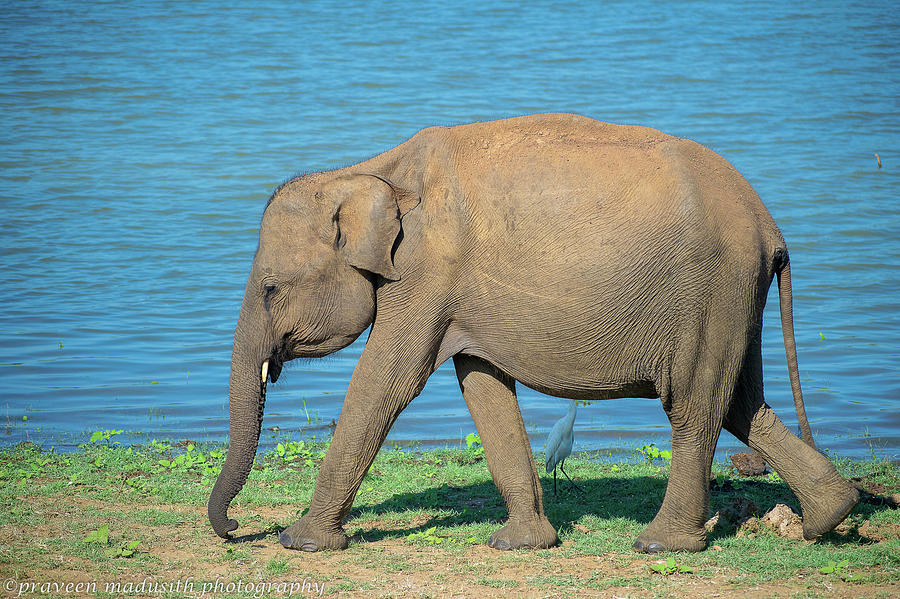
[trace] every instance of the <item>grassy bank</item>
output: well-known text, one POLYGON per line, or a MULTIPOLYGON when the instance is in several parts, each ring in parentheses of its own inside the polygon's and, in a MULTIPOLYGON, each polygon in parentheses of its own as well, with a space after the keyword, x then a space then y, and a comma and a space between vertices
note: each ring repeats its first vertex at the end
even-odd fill
POLYGON ((709 535, 710 549, 702 553, 649 556, 632 553, 631 543, 657 511, 666 485, 667 460, 636 451, 634 459, 612 464, 589 454, 570 458, 565 468, 585 491, 583 496, 561 479, 559 496, 553 496, 552 479, 543 476, 546 514, 559 531, 561 546, 549 550, 500 552, 486 548, 487 539, 506 517, 504 505, 490 478, 480 446, 422 452, 383 449, 361 487, 345 528, 353 538, 347 551, 310 554, 285 550, 278 545, 277 532, 297 519, 311 498, 316 471, 326 448, 323 444, 286 443, 260 458, 229 513, 241 523, 236 540, 226 543, 213 534, 206 519, 205 503, 223 460, 224 448, 155 442, 138 448, 115 445, 115 435, 99 433, 76 453, 58 454, 27 445, 0 451, 0 580, 3 596, 281 597, 324 596, 418 597, 564 596, 641 597, 665 596, 894 597, 900 595, 900 513, 877 498, 900 491, 900 470, 886 462, 841 462, 841 472, 871 492, 840 528, 812 544, 783 537, 753 517, 729 521, 727 515, 750 503, 762 514, 781 502, 799 510, 792 493, 775 475, 740 479, 722 464, 715 467, 711 511, 722 516, 709 535))

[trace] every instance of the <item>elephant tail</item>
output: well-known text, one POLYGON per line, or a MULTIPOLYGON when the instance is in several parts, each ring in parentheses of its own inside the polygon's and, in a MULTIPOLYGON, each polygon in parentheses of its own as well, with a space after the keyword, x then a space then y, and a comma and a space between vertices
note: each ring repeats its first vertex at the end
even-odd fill
POLYGON ((815 449, 815 445, 806 414, 800 383, 795 339, 794 335, 791 280, 789 258, 787 250, 783 248, 778 248, 775 253, 774 264, 778 282, 782 331, 792 392, 801 432, 801 438, 806 444, 815 449))

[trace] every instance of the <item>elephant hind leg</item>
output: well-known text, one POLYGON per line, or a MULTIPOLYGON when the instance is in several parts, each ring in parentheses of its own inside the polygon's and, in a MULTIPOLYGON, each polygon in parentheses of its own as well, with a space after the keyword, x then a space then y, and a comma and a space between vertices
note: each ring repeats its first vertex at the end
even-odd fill
POLYGON ((707 539, 704 525, 708 517, 710 471, 715 449, 722 426, 725 411, 730 401, 740 368, 741 352, 737 347, 726 348, 720 345, 718 354, 715 350, 704 351, 700 356, 683 355, 681 368, 674 371, 677 375, 672 377, 670 389, 663 390, 661 398, 672 427, 672 455, 669 479, 662 506, 653 520, 635 541, 633 547, 636 551, 654 553, 664 551, 700 551, 706 548, 707 539))
POLYGON ((804 537, 810 540, 832 529, 844 519, 858 501, 858 491, 845 481, 826 457, 802 441, 790 431, 764 401, 762 377, 762 360, 759 340, 751 344, 735 393, 735 398, 725 420, 725 428, 766 460, 789 486, 800 501, 803 520, 804 537))

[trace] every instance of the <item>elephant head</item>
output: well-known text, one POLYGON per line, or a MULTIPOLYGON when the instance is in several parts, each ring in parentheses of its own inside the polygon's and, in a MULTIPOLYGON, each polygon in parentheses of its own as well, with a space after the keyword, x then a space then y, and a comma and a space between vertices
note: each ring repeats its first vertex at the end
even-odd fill
POLYGON ((223 538, 238 525, 227 517, 227 508, 246 481, 256 453, 261 427, 267 380, 277 381, 284 362, 298 357, 322 357, 350 345, 375 319, 376 285, 401 278, 391 258, 401 230, 401 217, 419 203, 419 195, 400 189, 386 179, 376 175, 319 173, 293 179, 275 191, 265 210, 261 223, 259 244, 249 276, 234 337, 229 388, 230 439, 226 460, 208 502, 208 515, 214 531, 223 538))

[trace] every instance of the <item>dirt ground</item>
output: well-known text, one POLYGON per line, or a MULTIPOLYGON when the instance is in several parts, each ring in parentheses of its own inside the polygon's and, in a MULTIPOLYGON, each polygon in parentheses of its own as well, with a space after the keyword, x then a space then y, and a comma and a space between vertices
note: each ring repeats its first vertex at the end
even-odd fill
POLYGON ((358 528, 348 551, 310 554, 282 549, 272 528, 263 524, 284 519, 284 509, 251 508, 257 522, 242 527, 243 536, 232 542, 221 541, 207 526, 205 508, 183 505, 111 505, 107 502, 66 497, 28 498, 30 508, 41 517, 35 526, 0 526, 0 540, 4 547, 33 553, 26 570, 8 555, 0 555, 0 573, 4 582, 4 597, 26 596, 231 597, 497 597, 683 597, 688 599, 766 597, 900 597, 900 583, 869 585, 816 576, 762 582, 729 567, 705 568, 697 573, 666 576, 650 573, 649 565, 661 560, 635 554, 571 555, 572 541, 547 551, 499 552, 481 544, 449 547, 413 544, 404 536, 367 541, 367 531, 389 529, 392 523, 375 521, 358 528), (105 559, 88 549, 80 549, 81 537, 72 541, 69 524, 86 513, 103 514, 106 521, 117 510, 174 514, 175 524, 133 524, 122 537, 114 538, 115 523, 110 525, 111 546, 122 539, 141 538, 136 554, 129 558, 105 559))

